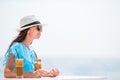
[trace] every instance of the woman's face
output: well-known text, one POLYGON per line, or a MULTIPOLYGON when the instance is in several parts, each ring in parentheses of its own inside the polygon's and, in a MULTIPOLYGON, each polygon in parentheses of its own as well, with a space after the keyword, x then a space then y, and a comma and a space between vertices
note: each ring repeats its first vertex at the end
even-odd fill
POLYGON ((34 26, 29 29, 27 34, 28 34, 30 38, 35 39, 36 39, 40 38, 42 30, 38 30, 37 27, 38 26, 34 26))

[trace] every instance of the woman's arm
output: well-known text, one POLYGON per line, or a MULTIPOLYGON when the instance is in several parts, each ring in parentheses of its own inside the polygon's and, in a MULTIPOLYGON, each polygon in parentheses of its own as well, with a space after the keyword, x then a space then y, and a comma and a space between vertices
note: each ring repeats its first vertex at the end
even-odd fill
MULTIPOLYGON (((54 77, 58 75, 59 73, 60 72, 56 69, 52 69, 50 72, 46 70, 41 69, 33 72, 24 72, 23 75, 25 78, 38 78, 43 76, 46 77, 54 77)), ((14 69, 15 62, 14 61, 14 54, 12 54, 10 55, 5 68, 4 71, 4 77, 7 78, 15 78, 16 76, 16 72, 12 69, 14 69)))
POLYGON ((14 61, 14 55, 12 54, 10 55, 5 67, 4 72, 4 77, 8 78, 12 77, 10 78, 16 77, 16 72, 14 71, 13 70, 15 64, 14 61))
MULTIPOLYGON (((4 70, 4 77, 7 78, 15 78, 16 76, 16 72, 12 69, 14 69, 15 62, 14 61, 14 54, 12 54, 10 55, 4 70)), ((36 71, 37 72, 27 72, 23 73, 23 76, 29 78, 33 78, 36 77, 34 78, 41 77, 42 72, 40 75, 40 73, 36 71)))

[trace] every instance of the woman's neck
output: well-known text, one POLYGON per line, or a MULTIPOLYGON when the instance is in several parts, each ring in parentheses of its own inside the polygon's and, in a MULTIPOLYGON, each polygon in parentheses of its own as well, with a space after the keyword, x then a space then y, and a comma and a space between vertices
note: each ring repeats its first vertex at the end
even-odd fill
POLYGON ((26 47, 30 48, 29 47, 32 43, 33 40, 27 38, 22 42, 26 47))

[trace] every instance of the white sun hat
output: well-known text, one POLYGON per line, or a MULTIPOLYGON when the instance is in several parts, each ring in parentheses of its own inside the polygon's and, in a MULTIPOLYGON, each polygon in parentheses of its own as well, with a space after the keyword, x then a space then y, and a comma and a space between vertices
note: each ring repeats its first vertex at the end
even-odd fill
POLYGON ((16 29, 19 33, 20 32, 31 27, 38 25, 43 26, 48 25, 46 24, 41 24, 39 20, 37 19, 35 15, 29 15, 31 16, 26 16, 21 19, 20 22, 20 27, 16 29))

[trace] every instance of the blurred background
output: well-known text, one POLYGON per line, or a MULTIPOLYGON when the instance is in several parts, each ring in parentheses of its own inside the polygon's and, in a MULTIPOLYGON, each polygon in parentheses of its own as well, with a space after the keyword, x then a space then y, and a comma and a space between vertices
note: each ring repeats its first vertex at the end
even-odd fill
POLYGON ((35 50, 39 56, 42 60, 43 69, 44 68, 50 70, 55 67, 57 67, 60 71, 60 75, 64 75, 64 76, 68 75, 73 76, 71 75, 84 76, 106 76, 108 80, 120 80, 120 69, 119 71, 120 65, 120 22, 120 1, 118 0, 0 0, 0 54, 0 77, 3 77, 3 69, 2 62, 4 58, 4 55, 9 45, 13 39, 17 36, 18 32, 16 32, 16 28, 19 27, 19 20, 23 17, 29 15, 36 15, 41 22, 42 23, 49 24, 43 28, 43 31, 41 36, 39 40, 35 40, 32 45, 33 45, 35 50))

